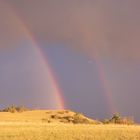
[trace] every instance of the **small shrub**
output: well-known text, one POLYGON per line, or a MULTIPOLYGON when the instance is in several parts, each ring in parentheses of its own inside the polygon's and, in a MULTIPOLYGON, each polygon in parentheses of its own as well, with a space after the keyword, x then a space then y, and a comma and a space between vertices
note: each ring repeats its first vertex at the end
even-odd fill
POLYGON ((111 124, 109 123, 118 124, 123 124, 130 125, 134 124, 134 121, 132 117, 131 118, 129 117, 122 117, 117 113, 115 113, 112 117, 111 119, 107 119, 102 122, 105 124, 111 124))
POLYGON ((76 124, 90 124, 91 122, 87 119, 82 116, 82 114, 78 113, 76 113, 73 118, 73 123, 76 124))
POLYGON ((50 122, 52 121, 46 118, 42 118, 42 122, 52 123, 50 122))
POLYGON ((53 119, 57 119, 59 117, 56 115, 51 115, 50 117, 53 119))
POLYGON ((16 107, 15 106, 11 106, 11 107, 6 108, 1 111, 5 112, 9 112, 13 113, 17 112, 16 107))
POLYGON ((0 111, 5 112, 9 112, 13 113, 18 112, 23 112, 29 110, 22 106, 21 107, 17 107, 13 105, 11 106, 6 108, 0 111))
POLYGON ((16 107, 16 111, 19 112, 23 112, 29 110, 23 106, 19 106, 21 107, 16 107))
POLYGON ((70 116, 65 116, 60 119, 65 120, 65 122, 73 122, 74 121, 74 117, 70 116))

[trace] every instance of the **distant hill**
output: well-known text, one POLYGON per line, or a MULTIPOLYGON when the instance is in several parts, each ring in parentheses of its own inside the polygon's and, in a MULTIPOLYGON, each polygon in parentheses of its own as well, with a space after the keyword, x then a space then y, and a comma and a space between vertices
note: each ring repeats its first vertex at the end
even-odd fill
POLYGON ((47 117, 41 120, 44 121, 53 122, 55 121, 65 123, 81 124, 100 124, 100 123, 99 121, 88 118, 82 114, 73 112, 74 111, 66 110, 62 110, 58 111, 46 111, 47 117))
POLYGON ((98 124, 102 123, 96 120, 93 120, 87 117, 82 114, 73 112, 74 111, 66 110, 29 110, 31 111, 26 110, 28 111, 19 112, 15 111, 14 113, 12 112, 4 111, 6 112, 0 112, 0 121, 13 122, 34 122, 51 123, 63 123, 80 124, 98 124))
POLYGON ((87 117, 82 114, 78 113, 68 110, 31 110, 27 108, 22 106, 18 107, 14 106, 10 106, 0 111, 0 121, 5 121, 30 122, 34 122, 51 123, 63 123, 80 124, 118 124, 131 125, 135 124, 133 117, 121 117, 119 113, 115 113, 111 118, 103 120, 102 122, 95 120, 91 119, 87 117))

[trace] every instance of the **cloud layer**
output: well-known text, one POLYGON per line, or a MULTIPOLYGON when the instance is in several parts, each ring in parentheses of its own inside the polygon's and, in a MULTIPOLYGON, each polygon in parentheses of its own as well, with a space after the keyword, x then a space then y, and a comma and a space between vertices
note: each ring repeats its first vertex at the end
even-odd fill
MULTIPOLYGON (((14 0, 6 0, 7 4, 14 8, 18 15, 22 17, 23 21, 33 33, 38 40, 52 42, 59 42, 63 43, 67 46, 73 47, 76 50, 85 52, 90 55, 94 55, 95 48, 101 56, 106 57, 123 58, 127 60, 140 60, 140 38, 139 40, 140 32, 140 4, 139 0, 105 0, 70 0, 58 0, 60 1, 52 0, 29 0, 31 1, 26 0, 22 1, 14 0)), ((14 36, 17 40, 20 33, 15 29, 16 23, 10 23, 10 29, 7 28, 7 24, 0 22, 2 24, 6 27, 7 32, 10 37, 4 37, 4 40, 13 40, 14 36), (8 32, 12 32, 12 38, 10 33, 8 32)), ((1 14, 0 17, 1 21, 3 21, 6 16, 8 23, 12 20, 5 14, 1 14)), ((9 10, 2 8, 4 12, 0 13, 5 13, 9 10)), ((1 37, 5 32, 4 30, 0 35, 1 37)), ((4 27, 0 24, 0 28, 4 27)))

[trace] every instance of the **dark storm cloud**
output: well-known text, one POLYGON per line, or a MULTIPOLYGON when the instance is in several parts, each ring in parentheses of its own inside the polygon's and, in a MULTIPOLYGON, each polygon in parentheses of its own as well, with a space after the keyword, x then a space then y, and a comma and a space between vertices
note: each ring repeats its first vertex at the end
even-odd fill
POLYGON ((75 48, 78 50, 86 52, 91 55, 93 54, 94 48, 98 49, 99 53, 103 56, 115 56, 116 58, 135 59, 140 59, 140 38, 139 40, 140 32, 140 1, 138 0, 92 0, 31 0, 26 0, 22 1, 16 0, 7 0, 9 5, 13 6, 16 11, 22 17, 23 21, 27 24, 29 28, 37 38, 46 41, 58 42, 62 42, 66 44, 66 46, 70 46, 75 48))
POLYGON ((15 14, 12 9, 10 5, 4 1, 0 1, 0 48, 6 50, 10 48, 10 50, 14 48, 15 48, 15 46, 19 45, 20 42, 21 44, 21 40, 24 39, 24 36, 22 32, 21 28, 19 28, 19 24, 15 14))

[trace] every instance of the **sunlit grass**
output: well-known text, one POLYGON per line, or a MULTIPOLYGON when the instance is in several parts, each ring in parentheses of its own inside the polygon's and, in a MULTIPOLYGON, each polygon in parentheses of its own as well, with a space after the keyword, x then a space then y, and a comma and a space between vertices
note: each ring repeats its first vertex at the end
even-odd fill
POLYGON ((60 140, 58 139, 63 140, 140 140, 140 127, 138 126, 130 126, 112 125, 83 125, 63 124, 59 124, 55 123, 51 124, 37 123, 30 124, 32 123, 24 123, 20 124, 15 122, 16 123, 4 124, 0 125, 0 140, 60 140))
POLYGON ((9 113, 0 113, 0 140, 140 140, 140 126, 132 125, 129 126, 125 125, 104 125, 100 124, 98 125, 78 124, 67 124, 55 122, 50 123, 44 122, 42 122, 41 118, 46 116, 46 112, 44 111, 39 111, 33 112, 35 111, 31 112, 27 112, 19 114, 20 113, 13 113, 15 114, 9 113))

